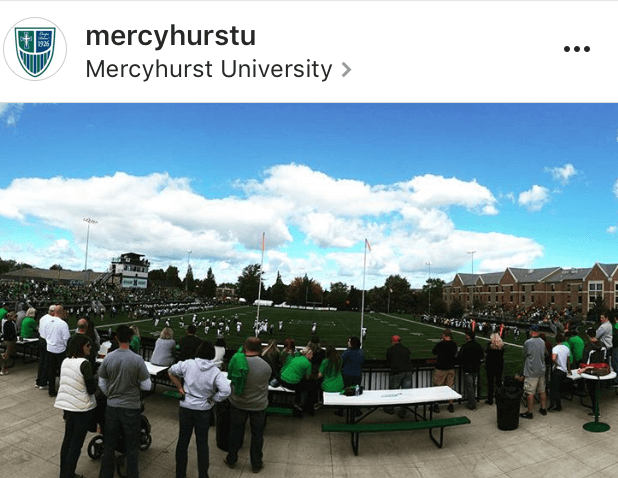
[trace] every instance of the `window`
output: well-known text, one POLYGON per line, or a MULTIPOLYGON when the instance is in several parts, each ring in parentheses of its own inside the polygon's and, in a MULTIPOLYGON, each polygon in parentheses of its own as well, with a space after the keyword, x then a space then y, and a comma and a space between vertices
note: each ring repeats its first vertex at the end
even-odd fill
MULTIPOLYGON (((555 284, 552 283, 551 286, 551 290, 552 292, 555 291, 555 284)), ((553 303, 553 300, 552 301, 553 303)))
POLYGON ((534 292, 535 288, 535 287, 533 284, 531 287, 531 292, 534 292))
POLYGON ((554 304, 555 302, 555 297, 553 294, 550 298, 551 302, 551 304, 554 304))
POLYGON ((603 283, 604 282, 600 281, 589 282, 589 302, 591 303, 595 301, 597 297, 603 297, 603 283))

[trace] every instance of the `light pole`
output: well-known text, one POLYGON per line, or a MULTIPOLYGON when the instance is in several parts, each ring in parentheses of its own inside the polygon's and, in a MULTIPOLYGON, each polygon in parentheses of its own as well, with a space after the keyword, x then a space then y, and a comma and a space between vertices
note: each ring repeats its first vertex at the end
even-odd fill
MULTIPOLYGON (((474 265, 473 261, 475 250, 467 251, 467 253, 471 255, 471 273, 473 276, 474 272, 474 265)), ((473 283, 470 296, 471 307, 472 311, 474 307, 473 297, 474 289, 474 283, 473 283)))
POLYGON ((187 252, 188 252, 188 263, 187 272, 185 280, 185 290, 188 291, 188 278, 190 267, 190 256, 192 252, 193 251, 189 249, 187 252))
POLYGON ((87 264, 88 256, 89 239, 89 235, 90 225, 92 224, 96 224, 99 222, 91 218, 87 217, 82 220, 87 223, 87 239, 85 255, 85 269, 84 267, 85 275, 85 281, 84 279, 85 284, 87 283, 89 276, 87 264))
POLYGON ((391 298, 392 288, 389 287, 388 303, 387 308, 387 313, 391 314, 390 313, 390 302, 391 298))
POLYGON ((429 261, 424 264, 428 265, 428 315, 430 315, 431 301, 431 281, 430 283, 431 276, 431 261, 429 261))

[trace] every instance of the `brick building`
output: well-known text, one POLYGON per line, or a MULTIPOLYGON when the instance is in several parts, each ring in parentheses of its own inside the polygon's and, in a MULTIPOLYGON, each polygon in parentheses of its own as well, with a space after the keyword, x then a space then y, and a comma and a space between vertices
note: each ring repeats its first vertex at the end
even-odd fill
POLYGON ((475 304, 483 306, 544 307, 552 307, 558 309, 569 307, 580 309, 585 316, 597 297, 601 297, 609 309, 618 308, 618 264, 603 264, 597 263, 591 268, 577 268, 567 269, 556 267, 534 269, 508 268, 503 272, 480 274, 469 274, 459 273, 443 289, 444 300, 449 305, 458 300, 467 308, 471 308, 475 304))

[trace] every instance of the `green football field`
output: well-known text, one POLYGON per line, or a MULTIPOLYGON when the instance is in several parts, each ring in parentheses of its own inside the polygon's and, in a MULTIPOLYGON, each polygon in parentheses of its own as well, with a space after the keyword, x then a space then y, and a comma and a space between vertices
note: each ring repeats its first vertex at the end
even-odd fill
MULTIPOLYGON (((281 343, 287 337, 294 338, 298 347, 304 345, 310 340, 312 323, 317 322, 317 334, 324 345, 330 343, 338 347, 345 347, 347 338, 353 335, 360 336, 361 315, 357 312, 321 311, 260 307, 260 319, 275 324, 273 337, 281 343), (279 333, 278 326, 279 321, 283 321, 283 330, 279 333)), ((392 335, 400 335, 404 344, 411 350, 413 358, 433 358, 432 348, 439 339, 443 329, 434 325, 421 323, 417 318, 407 315, 376 313, 366 313, 364 317, 364 325, 367 329, 367 336, 362 345, 368 359, 384 359, 392 335)), ((257 310, 253 305, 211 310, 197 314, 197 321, 231 319, 229 334, 224 334, 228 348, 236 348, 242 343, 245 337, 255 335, 252 329, 257 310), (242 322, 242 330, 238 335, 233 323, 235 318, 242 322)), ((129 323, 139 325, 140 336, 157 338, 165 323, 165 319, 161 320, 155 329, 151 320, 133 320, 118 316, 113 322, 106 318, 103 323, 96 321, 96 325, 104 330, 116 323, 129 323)), ((523 333, 519 342, 507 339, 505 375, 513 375, 523 369, 522 346, 525 337, 523 333)), ((176 340, 185 335, 186 331, 180 327, 180 315, 168 317, 176 340)), ((211 327, 206 336, 203 325, 198 331, 198 336, 212 341, 216 340, 216 329, 211 327)), ((464 344, 463 332, 454 330, 454 338, 458 345, 464 344)), ((182 315, 186 328, 191 322, 193 313, 182 315)), ((477 341, 484 347, 488 340, 478 336, 477 341)), ((270 337, 268 333, 260 335, 266 343, 270 337)))

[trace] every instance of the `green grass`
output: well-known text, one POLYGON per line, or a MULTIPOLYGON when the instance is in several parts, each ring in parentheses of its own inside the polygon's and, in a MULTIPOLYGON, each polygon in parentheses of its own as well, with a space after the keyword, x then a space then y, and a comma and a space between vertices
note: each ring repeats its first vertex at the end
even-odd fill
MULTIPOLYGON (((331 343, 337 347, 345 347, 348 336, 360 336, 360 312, 319 311, 262 307, 260 311, 260 318, 275 324, 274 337, 281 343, 287 336, 295 339, 297 346, 305 345, 311 339, 311 324, 317 321, 317 334, 324 344, 331 343), (283 332, 278 332, 278 320, 284 321, 283 332)), ((419 319, 407 315, 368 313, 364 317, 364 325, 369 330, 363 345, 367 359, 384 359, 392 335, 400 335, 404 344, 411 350, 413 358, 431 358, 434 344, 439 340, 443 328, 421 323, 419 319)), ((246 337, 253 335, 252 327, 256 314, 256 308, 252 306, 241 306, 198 313, 198 321, 210 317, 233 319, 237 315, 243 323, 241 334, 237 336, 234 327, 226 337, 227 348, 238 348, 246 337)), ((523 333, 519 342, 514 342, 512 337, 508 340, 514 345, 507 345, 505 356, 505 375, 513 375, 523 369, 523 361, 521 347, 525 337, 523 333)), ((155 329, 150 320, 135 321, 126 317, 118 317, 113 322, 106 318, 103 324, 96 320, 96 324, 104 330, 117 323, 126 322, 136 323, 139 327, 141 336, 157 338, 164 325, 164 320, 160 321, 159 326, 155 329)), ((187 332, 179 326, 180 316, 174 316, 170 319, 175 339, 180 339, 187 332)), ((214 341, 216 337, 216 330, 211 329, 206 337, 203 328, 197 331, 199 337, 214 341)), ((458 345, 464 344, 463 332, 454 331, 454 338, 458 345)), ((185 325, 189 325, 193 314, 184 314, 185 325)), ((487 341, 480 336, 477 341, 484 347, 487 341)), ((268 341, 269 335, 262 335, 263 340, 268 341)))

